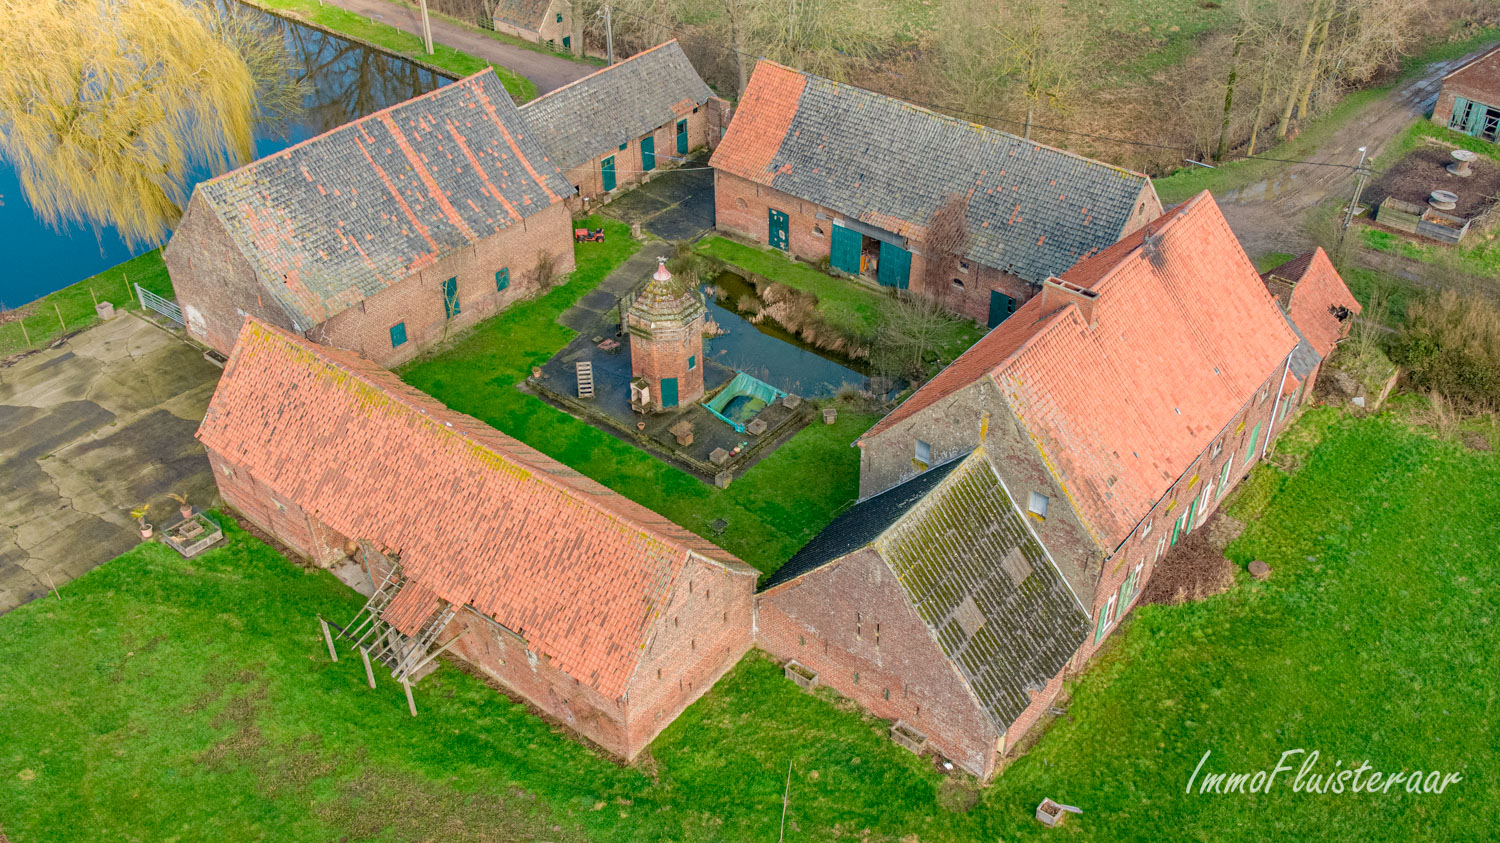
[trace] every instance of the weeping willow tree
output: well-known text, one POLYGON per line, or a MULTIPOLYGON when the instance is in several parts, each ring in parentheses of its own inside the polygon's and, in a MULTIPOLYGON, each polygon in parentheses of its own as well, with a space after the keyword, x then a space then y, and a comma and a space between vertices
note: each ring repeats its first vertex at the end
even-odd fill
POLYGON ((205 166, 218 174, 252 158, 254 126, 263 117, 279 118, 302 101, 279 34, 259 19, 221 5, 165 0, 0 0, 0 143, 0 153, 18 173, 22 191, 35 213, 53 228, 76 222, 98 229, 112 225, 132 248, 162 242, 180 217, 192 172, 205 166))

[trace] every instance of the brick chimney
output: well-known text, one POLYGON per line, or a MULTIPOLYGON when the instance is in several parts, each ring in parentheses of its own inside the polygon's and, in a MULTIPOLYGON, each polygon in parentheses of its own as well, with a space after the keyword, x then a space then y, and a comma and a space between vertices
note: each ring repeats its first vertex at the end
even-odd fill
POLYGON ((1096 306, 1099 295, 1097 291, 1054 277, 1048 277, 1043 285, 1040 294, 1042 298, 1042 309, 1044 313, 1050 313, 1070 303, 1076 304, 1084 321, 1091 328, 1097 324, 1096 306))

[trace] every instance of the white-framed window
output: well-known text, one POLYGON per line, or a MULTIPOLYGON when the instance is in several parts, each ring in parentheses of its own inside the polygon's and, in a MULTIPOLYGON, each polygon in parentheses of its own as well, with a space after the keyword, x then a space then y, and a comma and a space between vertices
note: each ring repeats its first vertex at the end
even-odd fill
POLYGON ((1167 538, 1164 536, 1159 539, 1153 560, 1153 562, 1160 559, 1165 550, 1167 538))
POLYGON ((1100 612, 1096 629, 1095 644, 1099 643, 1105 636, 1113 622, 1114 615, 1117 603, 1117 596, 1112 595, 1106 605, 1100 612))
POLYGON ((1215 458, 1220 455, 1223 449, 1223 440, 1221 439, 1214 442, 1212 450, 1212 457, 1215 458))
POLYGON ((1233 455, 1231 455, 1224 464, 1219 479, 1219 487, 1216 494, 1217 498, 1222 498, 1229 487, 1229 480, 1234 460, 1233 455))
POLYGON ((915 441, 914 454, 914 459, 919 462, 926 464, 930 464, 931 460, 931 444, 919 439, 915 441))
POLYGON ((1031 492, 1029 496, 1028 507, 1029 512, 1041 519, 1046 519, 1048 508, 1050 501, 1049 497, 1037 492, 1031 492))
POLYGON ((1153 527, 1153 521, 1149 517, 1144 524, 1140 532, 1140 537, 1143 539, 1149 536, 1153 527))

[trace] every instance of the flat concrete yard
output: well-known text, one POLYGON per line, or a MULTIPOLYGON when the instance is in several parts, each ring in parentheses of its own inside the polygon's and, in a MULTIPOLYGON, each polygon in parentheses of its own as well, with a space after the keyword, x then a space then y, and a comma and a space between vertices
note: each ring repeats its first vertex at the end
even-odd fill
POLYGON ((178 520, 177 505, 165 495, 180 492, 200 507, 212 504, 217 494, 204 451, 194 437, 220 373, 195 347, 127 311, 70 339, 65 345, 28 356, 0 368, 0 574, 0 613, 49 594, 54 584, 66 598, 65 583, 130 548, 141 540, 129 510, 149 501, 149 521, 161 527, 178 520))

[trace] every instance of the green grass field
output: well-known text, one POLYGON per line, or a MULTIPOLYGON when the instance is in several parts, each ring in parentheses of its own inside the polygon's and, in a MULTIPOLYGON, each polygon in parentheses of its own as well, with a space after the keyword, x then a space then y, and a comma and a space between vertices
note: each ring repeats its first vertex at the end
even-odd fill
POLYGON ((722 491, 515 388, 528 374, 576 336, 555 319, 639 248, 624 223, 596 216, 577 225, 606 228, 606 242, 576 245, 577 268, 568 280, 542 297, 515 305, 439 350, 402 367, 398 373, 407 382, 451 407, 496 427, 716 543, 768 573, 820 530, 857 492, 858 452, 849 444, 876 420, 876 415, 843 410, 836 425, 810 425, 722 491), (712 535, 708 525, 720 517, 729 523, 723 535, 712 535))
POLYGON ((132 285, 139 283, 143 288, 166 298, 174 298, 173 288, 159 249, 155 249, 16 309, 21 318, 0 322, 0 358, 29 349, 42 347, 60 334, 85 328, 98 322, 94 301, 109 301, 119 309, 139 309, 132 285))
POLYGON ((396 54, 436 66, 461 77, 469 76, 488 67, 492 68, 516 103, 526 102, 538 95, 535 83, 509 69, 435 42, 434 53, 428 56, 420 37, 348 11, 313 0, 244 0, 255 6, 378 45, 396 54))
POLYGON ((882 725, 827 694, 804 695, 766 658, 752 654, 662 734, 639 765, 626 768, 593 753, 450 665, 417 685, 418 719, 408 718, 401 692, 386 678, 367 690, 357 659, 329 664, 315 617, 348 618, 360 599, 326 573, 303 570, 233 527, 228 546, 187 562, 160 544, 145 544, 43 599, 0 618, 0 828, 15 842, 115 839, 744 841, 777 839, 788 767, 792 770, 785 840, 952 841, 1036 839, 1044 832, 1030 816, 1044 795, 1085 809, 1052 836, 1094 840, 1481 839, 1500 821, 1495 729, 1500 687, 1492 657, 1500 643, 1493 550, 1500 542, 1500 465, 1495 456, 1437 440, 1391 416, 1357 419, 1317 409, 1281 443, 1303 466, 1291 477, 1262 468, 1232 506, 1250 526, 1229 552, 1234 561, 1267 560, 1274 575, 1195 605, 1146 607, 1073 687, 1069 713, 966 811, 950 809, 969 788, 888 741, 882 725), (1366 761, 1379 771, 1439 770, 1464 776, 1441 794, 1300 794, 1284 772, 1268 795, 1184 793, 1205 751, 1205 772, 1270 770, 1285 750, 1319 750, 1322 770, 1366 761))

